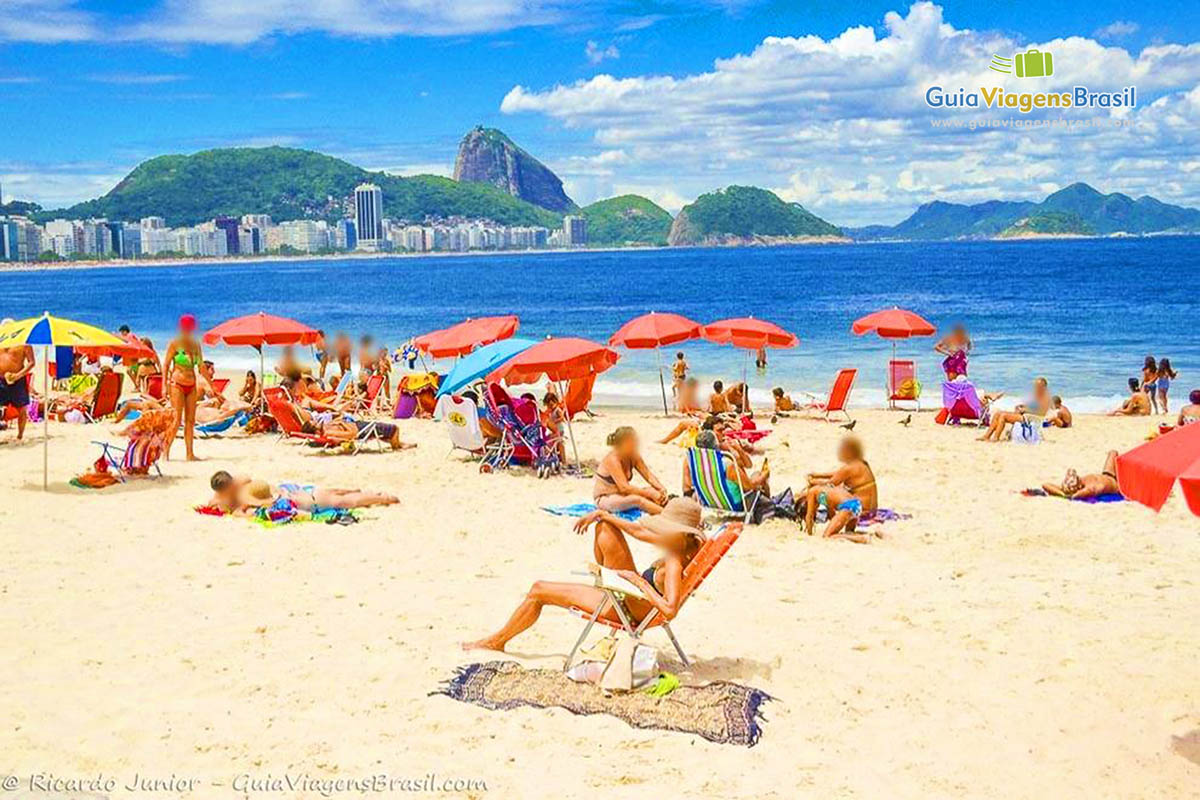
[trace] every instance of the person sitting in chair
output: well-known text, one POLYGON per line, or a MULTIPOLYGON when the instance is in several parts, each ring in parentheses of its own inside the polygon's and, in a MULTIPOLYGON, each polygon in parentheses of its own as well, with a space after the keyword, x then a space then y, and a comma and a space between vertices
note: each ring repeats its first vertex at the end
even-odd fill
MULTIPOLYGON (((770 466, 764 457, 760 470, 753 471, 752 459, 741 446, 729 440, 723 445, 719 443, 717 432, 711 429, 702 429, 697 436, 695 444, 697 448, 719 451, 722 455, 721 462, 729 487, 735 490, 738 496, 734 498, 735 504, 743 502, 745 493, 756 490, 769 495, 770 466)), ((685 453, 683 457, 682 484, 682 492, 685 497, 693 497, 696 492, 692 482, 689 456, 685 453)))

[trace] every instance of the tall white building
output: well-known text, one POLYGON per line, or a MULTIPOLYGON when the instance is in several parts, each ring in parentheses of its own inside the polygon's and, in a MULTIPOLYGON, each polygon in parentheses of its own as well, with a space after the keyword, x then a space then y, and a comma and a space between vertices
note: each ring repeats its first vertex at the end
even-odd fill
POLYGON ((357 249, 367 251, 376 251, 383 249, 384 235, 382 200, 382 191, 376 184, 364 183, 355 188, 355 214, 357 237, 357 249))
POLYGON ((568 247, 573 246, 581 246, 587 244, 587 232, 586 219, 581 216, 568 215, 563 218, 563 244, 568 247))

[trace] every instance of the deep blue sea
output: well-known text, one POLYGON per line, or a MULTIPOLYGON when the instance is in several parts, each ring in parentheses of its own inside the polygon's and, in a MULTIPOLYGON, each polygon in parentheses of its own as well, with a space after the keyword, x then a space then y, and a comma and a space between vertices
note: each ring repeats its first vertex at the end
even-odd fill
MULTIPOLYGON (((370 333, 389 346, 470 316, 515 313, 521 317, 521 336, 576 335, 603 341, 627 319, 651 310, 678 312, 702 322, 747 314, 777 322, 802 338, 795 350, 771 351, 767 374, 748 373, 756 396, 774 386, 825 393, 838 367, 856 366, 861 369, 854 399, 859 406, 880 404, 891 343, 850 333, 854 318, 893 305, 913 309, 943 329, 958 321, 967 325, 976 343, 970 377, 983 389, 1025 393, 1031 378, 1043 374, 1076 411, 1101 410, 1118 403, 1146 355, 1168 356, 1179 373, 1174 403, 1200 384, 1200 236, 1133 239, 823 245, 772 248, 685 249, 273 262, 246 262, 178 267, 130 267, 0 273, 0 316, 25 317, 47 311, 114 329, 124 323, 162 345, 180 313, 193 312, 205 329, 231 316, 263 310, 292 317, 330 332, 370 333)), ((631 351, 597 384, 600 398, 650 404, 659 396, 653 351, 631 351)), ((702 380, 737 378, 744 368, 744 351, 693 341, 681 348, 702 380)), ((933 338, 899 342, 901 357, 915 357, 929 398, 936 403, 940 357, 932 352, 933 338)), ((251 349, 213 350, 218 367, 257 367, 257 356, 251 349)))

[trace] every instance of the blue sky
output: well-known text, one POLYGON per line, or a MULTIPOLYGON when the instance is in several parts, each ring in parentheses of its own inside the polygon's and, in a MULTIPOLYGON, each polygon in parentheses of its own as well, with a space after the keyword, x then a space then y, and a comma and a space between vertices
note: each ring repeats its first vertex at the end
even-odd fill
POLYGON ((1194 178, 1200 171, 1193 114, 1200 102, 1200 19, 1193 4, 943 2, 939 4, 738 1, 560 3, 553 0, 383 0, 190 0, 140 0, 124 3, 6 0, 0 1, 0 173, 6 200, 16 195, 53 206, 99 195, 141 160, 158 154, 234 145, 284 144, 315 149, 370 167, 402 172, 449 172, 460 135, 477 122, 499 127, 562 174, 575 200, 586 202, 623 191, 641 191, 674 210, 697 194, 735 181, 767 186, 839 223, 897 220, 932 196, 967 201, 993 196, 1032 196, 1079 178, 1110 189, 1200 205, 1194 178), (1139 83, 1138 131, 1030 136, 933 131, 913 92, 932 81, 955 80, 982 47, 1021 49, 1047 43, 1074 79, 1096 84, 1139 83), (842 83, 834 88, 813 78, 823 70, 842 83))

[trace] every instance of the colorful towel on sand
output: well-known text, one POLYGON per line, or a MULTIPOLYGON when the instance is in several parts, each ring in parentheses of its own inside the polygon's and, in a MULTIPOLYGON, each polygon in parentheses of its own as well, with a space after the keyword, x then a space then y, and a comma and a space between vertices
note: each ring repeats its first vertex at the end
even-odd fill
MULTIPOLYGON (((1077 498, 1070 498, 1072 501, 1092 504, 1122 502, 1125 500, 1124 496, 1118 493, 1107 493, 1091 497, 1077 498)), ((1044 490, 1039 488, 1031 488, 1022 490, 1021 495, 1028 497, 1053 497, 1044 490)))
MULTIPOLYGON (((243 517, 268 529, 295 522, 319 522, 345 525, 359 522, 360 518, 355 511, 344 509, 321 509, 311 512, 292 510, 286 514, 272 508, 259 509, 255 515, 243 517)), ((196 506, 194 510, 199 514, 220 517, 233 515, 228 512, 212 504, 196 506)))
POLYGON ((762 705, 772 697, 760 690, 730 682, 715 682, 700 686, 680 686, 661 698, 642 692, 608 694, 593 684, 575 682, 559 669, 526 669, 511 660, 471 664, 458 668, 454 677, 430 695, 438 694, 493 710, 507 710, 524 706, 539 708, 562 708, 580 716, 603 714, 614 716, 637 728, 674 731, 698 735, 712 742, 750 747, 757 743, 763 731, 762 705))
MULTIPOLYGON (((597 506, 593 503, 578 503, 570 505, 550 506, 541 507, 543 511, 559 516, 582 517, 596 510, 597 506)), ((644 513, 639 509, 630 509, 613 513, 617 516, 632 521, 637 519, 644 513)))
POLYGON ((913 515, 900 513, 894 510, 886 508, 877 508, 876 510, 863 514, 858 521, 859 526, 881 525, 887 522, 897 521, 911 519, 913 515))

